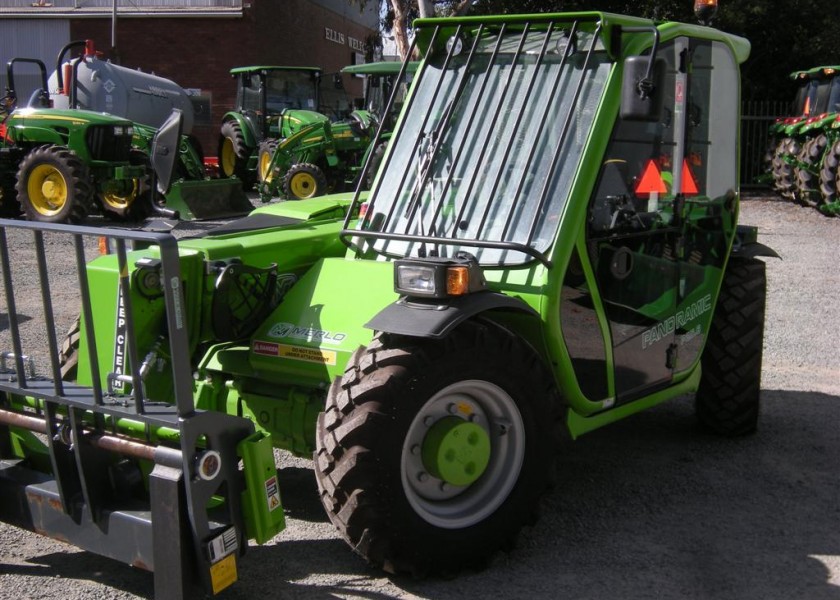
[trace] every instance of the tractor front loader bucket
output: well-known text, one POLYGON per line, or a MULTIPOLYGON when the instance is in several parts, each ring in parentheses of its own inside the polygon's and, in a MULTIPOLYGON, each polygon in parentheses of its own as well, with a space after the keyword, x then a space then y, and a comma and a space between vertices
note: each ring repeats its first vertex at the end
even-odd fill
POLYGON ((236 178, 226 178, 222 179, 190 180, 182 180, 174 182, 165 197, 166 209, 178 211, 181 220, 202 220, 234 217, 246 214, 253 210, 254 206, 243 191, 241 181, 236 178))
POLYGON ((181 266, 175 239, 166 234, 0 220, 0 265, 8 323, 0 335, 0 520, 153 572, 156 598, 177 600, 218 593, 237 579, 237 560, 245 551, 249 536, 264 540, 279 532, 284 524, 278 496, 266 498, 266 489, 276 488, 277 475, 271 447, 245 418, 195 409, 181 266), (138 350, 139 331, 146 325, 135 321, 131 287, 136 285, 129 274, 138 259, 132 246, 147 248, 159 268, 158 300, 165 304, 166 314, 157 343, 144 357, 138 350), (92 296, 102 294, 104 285, 93 286, 86 262, 104 236, 115 256, 96 258, 116 261, 119 267, 118 305, 109 320, 92 310, 92 296), (50 258, 57 251, 75 254, 78 299, 68 303, 63 288, 54 295, 50 288, 56 278, 50 258), (38 268, 28 267, 29 277, 37 279, 40 289, 13 283, 25 276, 12 250, 20 246, 34 253, 38 268), (171 379, 168 401, 148 382, 150 370, 171 379), (60 320, 82 311, 63 346, 56 333, 60 320), (113 344, 96 344, 96 331, 114 330, 113 344), (78 364, 67 358, 74 338, 78 364), (99 365, 114 363, 114 372, 101 374, 99 365), (83 362, 90 371, 88 384, 81 374, 83 362), (80 333, 89 342, 78 345, 80 333), (108 359, 101 363, 99 353, 107 353, 108 359))

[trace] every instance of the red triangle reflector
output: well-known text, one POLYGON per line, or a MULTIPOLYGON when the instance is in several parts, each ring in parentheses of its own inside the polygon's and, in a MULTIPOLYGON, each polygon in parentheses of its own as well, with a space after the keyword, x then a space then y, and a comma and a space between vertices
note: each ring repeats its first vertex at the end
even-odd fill
POLYGON ((667 190, 666 186, 656 165, 653 160, 649 160, 644 172, 635 189, 635 194, 640 197, 654 193, 665 194, 667 190))
POLYGON ((699 194, 699 189, 693 176, 686 160, 684 160, 683 164, 681 182, 681 192, 686 195, 695 195, 699 194))

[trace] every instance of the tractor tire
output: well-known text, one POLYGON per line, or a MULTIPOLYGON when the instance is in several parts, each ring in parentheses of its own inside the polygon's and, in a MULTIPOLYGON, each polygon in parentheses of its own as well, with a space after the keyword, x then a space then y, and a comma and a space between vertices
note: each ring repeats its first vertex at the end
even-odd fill
POLYGON ((705 427, 721 435, 736 436, 752 433, 757 427, 760 403, 760 382, 762 359, 766 289, 765 264, 757 259, 731 259, 727 267, 719 298, 701 361, 702 374, 695 402, 696 415, 705 427))
POLYGON ((369 347, 356 350, 342 378, 336 379, 329 391, 325 411, 319 415, 316 440, 315 471, 322 502, 332 523, 353 549, 373 565, 392 573, 409 573, 417 577, 454 574, 462 570, 482 568, 495 551, 511 549, 522 525, 535 523, 540 497, 554 481, 555 456, 560 428, 560 403, 553 380, 536 353, 519 337, 491 322, 468 320, 443 340, 416 339, 379 333, 369 347), (461 440, 447 448, 444 438, 461 440))
POLYGON ((800 150, 799 143, 794 138, 784 138, 778 145, 773 162, 773 173, 776 191, 784 198, 793 201, 795 196, 794 191, 793 166, 789 163, 790 157, 796 157, 800 150))
POLYGON ((840 196, 840 178, 838 178, 838 172, 840 172, 840 139, 838 139, 825 154, 820 171, 820 182, 819 187, 823 205, 835 204, 840 196))
POLYGON ((18 168, 17 195, 23 212, 29 220, 52 223, 81 223, 89 212, 92 195, 92 189, 88 181, 85 167, 79 158, 68 147, 48 145, 35 148, 24 157, 18 168))
MULTIPOLYGON (((108 182, 97 195, 99 206, 104 216, 110 220, 124 222, 144 219, 151 211, 150 197, 151 191, 151 177, 148 174, 144 177, 122 182, 108 182)), ((147 155, 143 152, 132 149, 129 160, 132 165, 147 165, 147 174, 151 170, 147 155)))
POLYGON ((77 316, 71 325, 59 350, 58 359, 62 381, 74 381, 77 377, 77 370, 79 358, 80 328, 80 316, 77 316))
POLYGON ((299 163, 292 166, 287 172, 284 178, 283 185, 283 192, 287 198, 300 200, 313 198, 327 193, 328 186, 327 177, 321 168, 316 165, 309 163, 299 163))
POLYGON ((258 152, 257 173, 257 179, 260 184, 269 183, 273 180, 273 176, 270 172, 271 161, 278 144, 278 140, 273 139, 261 141, 258 152))
POLYGON ((794 170, 797 189, 796 199, 802 204, 808 206, 815 206, 819 204, 821 196, 818 187, 818 173, 820 164, 828 142, 827 137, 823 134, 809 139, 804 143, 798 158, 798 163, 794 170))
POLYGON ((236 176, 241 180, 244 190, 249 191, 255 184, 255 174, 248 169, 249 158, 255 149, 247 144, 240 126, 236 121, 226 121, 221 126, 218 151, 219 168, 222 177, 229 177, 236 176))

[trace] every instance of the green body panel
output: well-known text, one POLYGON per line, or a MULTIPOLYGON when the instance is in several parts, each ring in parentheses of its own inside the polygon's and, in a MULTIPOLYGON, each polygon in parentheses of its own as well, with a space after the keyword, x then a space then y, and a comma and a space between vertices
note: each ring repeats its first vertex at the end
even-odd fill
POLYGON ((243 509, 248 537, 261 544, 267 542, 285 528, 285 518, 280 496, 271 438, 256 433, 238 443, 238 454, 242 458, 246 482, 246 489, 242 495, 243 509))
POLYGON ((386 262, 347 260, 343 258, 327 258, 317 263, 305 274, 261 327, 251 337, 250 365, 267 379, 312 387, 321 387, 343 372, 350 355, 361 345, 367 345, 374 333, 364 325, 375 315, 398 297, 393 290, 393 269, 391 264, 386 262), (365 302, 352 301, 354 290, 366 289, 365 302), (335 301, 342 297, 346 301, 335 301))
POLYGON ((133 122, 106 114, 83 110, 65 110, 26 108, 13 111, 5 121, 9 141, 19 145, 30 146, 45 144, 55 144, 66 145, 77 154, 82 161, 91 166, 105 166, 111 163, 92 159, 85 140, 85 135, 89 127, 98 125, 107 126, 132 127, 133 122))

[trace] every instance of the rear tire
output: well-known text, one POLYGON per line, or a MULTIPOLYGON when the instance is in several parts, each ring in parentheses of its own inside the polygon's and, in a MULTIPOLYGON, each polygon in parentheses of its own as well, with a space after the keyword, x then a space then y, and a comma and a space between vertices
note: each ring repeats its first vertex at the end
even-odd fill
POLYGON ((721 435, 734 436, 749 434, 756 429, 760 404, 760 383, 762 358, 766 288, 765 264, 757 259, 733 259, 728 264, 702 359, 702 375, 695 403, 697 417, 704 426, 721 435))
POLYGON ((794 138, 787 137, 780 142, 776 150, 775 156, 773 160, 773 173, 777 192, 786 199, 790 200, 794 200, 794 190, 793 167, 790 163, 792 157, 796 157, 800 150, 798 142, 794 138))
MULTIPOLYGON (((335 381, 329 392, 325 412, 319 416, 314 467, 322 500, 331 521, 354 550, 372 564, 392 573, 410 573, 416 576, 453 574, 463 569, 480 568, 499 549, 510 549, 522 525, 535 523, 540 496, 553 481, 555 460, 555 435, 559 430, 559 403, 554 384, 536 353, 515 335, 492 323, 469 321, 442 340, 419 340, 380 333, 368 348, 360 348, 352 358, 343 378, 335 381), (428 466, 427 453, 435 428, 453 424, 481 427, 488 444, 484 449, 485 467, 472 472, 472 480, 456 483, 428 466)), ((476 456, 467 452, 463 465, 476 456)))
POLYGON ((254 148, 247 144, 240 125, 235 121, 228 120, 223 123, 220 130, 218 157, 220 173, 224 177, 237 176, 242 182, 243 187, 247 192, 253 187, 255 180, 255 174, 248 170, 248 163, 254 148))
POLYGON ((87 217, 93 190, 87 180, 87 172, 81 160, 68 147, 48 145, 35 148, 24 157, 18 169, 17 195, 24 213, 28 220, 51 223, 79 223, 87 217))

